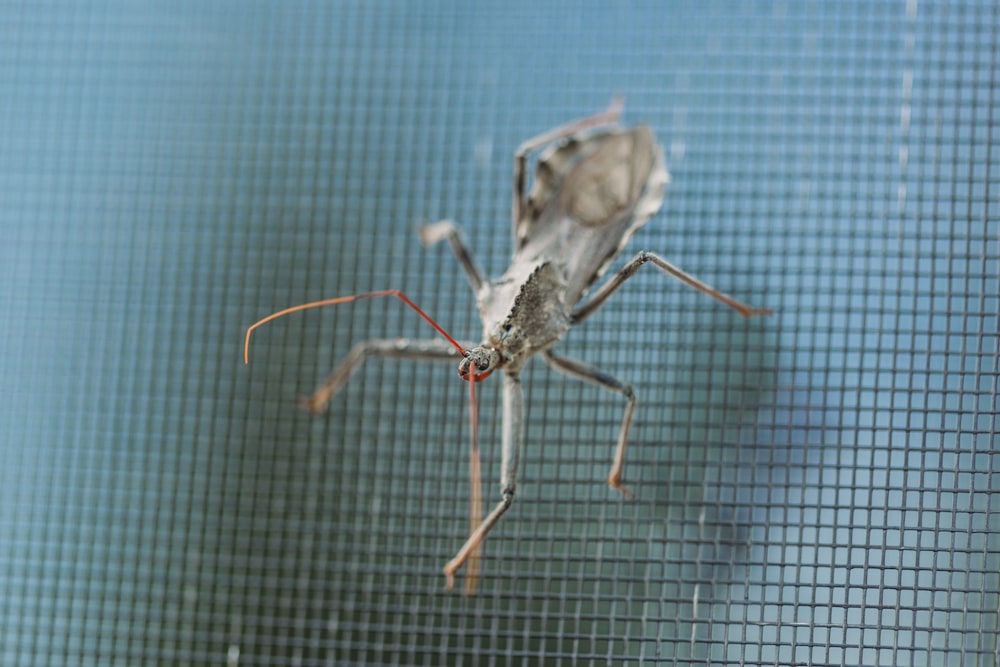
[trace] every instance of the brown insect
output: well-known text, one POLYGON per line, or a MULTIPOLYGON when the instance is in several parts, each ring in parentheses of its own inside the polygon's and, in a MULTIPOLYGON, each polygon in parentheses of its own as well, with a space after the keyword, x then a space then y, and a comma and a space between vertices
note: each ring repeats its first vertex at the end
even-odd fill
MULTIPOLYGON (((614 99, 606 111, 559 127, 524 142, 514 154, 513 226, 515 249, 509 269, 497 280, 487 280, 472 258, 459 229, 451 220, 421 227, 420 240, 428 246, 447 239, 475 294, 483 326, 483 341, 477 346, 462 345, 397 289, 308 303, 281 311, 254 323, 246 332, 245 359, 253 329, 290 312, 373 297, 395 296, 415 310, 447 340, 416 341, 403 338, 367 341, 356 345, 323 385, 302 403, 311 412, 320 412, 366 358, 373 356, 438 361, 459 361, 457 374, 470 382, 473 428, 475 432, 474 384, 498 370, 503 372, 503 420, 501 450, 500 500, 486 517, 480 521, 478 477, 478 444, 473 436, 471 535, 444 569, 450 589, 456 572, 467 561, 473 564, 481 543, 514 501, 519 457, 523 439, 523 394, 519 372, 536 353, 555 370, 620 394, 627 400, 607 483, 629 498, 632 494, 622 481, 625 451, 637 398, 631 385, 585 363, 557 355, 551 350, 571 328, 595 313, 640 267, 647 263, 726 304, 745 317, 771 313, 770 309, 752 308, 698 280, 651 252, 641 251, 581 303, 589 288, 602 277, 633 235, 660 208, 669 178, 661 149, 648 126, 620 127, 621 101, 614 99), (539 157, 531 192, 525 197, 527 160, 531 152, 552 144, 539 157)), ((466 592, 475 591, 475 573, 471 571, 466 581, 466 592)))

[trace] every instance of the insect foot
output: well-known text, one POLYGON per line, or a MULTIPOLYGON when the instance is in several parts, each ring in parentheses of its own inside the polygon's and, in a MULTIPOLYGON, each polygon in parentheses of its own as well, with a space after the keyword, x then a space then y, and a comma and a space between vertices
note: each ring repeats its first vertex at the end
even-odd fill
POLYGON ((632 500, 634 496, 633 492, 621 482, 621 470, 613 470, 608 477, 608 486, 622 493, 627 500, 632 500))
POLYGON ((514 499, 514 489, 512 485, 503 490, 501 500, 491 513, 487 516, 475 531, 469 537, 466 542, 453 559, 444 566, 443 571, 446 577, 446 590, 451 590, 454 585, 454 575, 468 559, 471 553, 477 549, 491 529, 512 504, 514 499))
POLYGON ((314 394, 307 396, 303 395, 298 397, 296 402, 300 409, 315 416, 323 414, 326 410, 328 403, 328 398, 325 396, 314 394))

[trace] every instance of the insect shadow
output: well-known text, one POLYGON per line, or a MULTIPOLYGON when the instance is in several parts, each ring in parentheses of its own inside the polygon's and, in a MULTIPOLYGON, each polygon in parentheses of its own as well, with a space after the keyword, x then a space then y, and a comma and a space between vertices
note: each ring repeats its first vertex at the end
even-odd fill
MULTIPOLYGON (((513 503, 523 434, 524 399, 520 372, 532 356, 539 355, 552 369, 619 394, 626 402, 607 484, 629 498, 632 494, 622 481, 626 447, 637 399, 632 385, 586 363, 555 354, 552 349, 574 325, 595 314, 624 283, 646 263, 733 308, 744 317, 769 314, 770 309, 750 307, 700 281, 650 251, 642 250, 584 300, 591 286, 604 275, 632 237, 660 208, 669 179, 662 149, 648 126, 623 127, 619 124, 623 104, 616 97, 603 112, 563 125, 523 142, 515 152, 512 212, 514 251, 510 267, 499 279, 487 280, 475 262, 458 225, 447 220, 420 227, 419 236, 425 247, 447 240, 475 295, 484 331, 480 345, 462 345, 399 290, 385 290, 313 302, 281 310, 248 327, 243 352, 247 362, 251 332, 282 315, 311 308, 385 296, 400 298, 440 333, 445 340, 378 339, 357 343, 324 383, 301 403, 310 411, 318 414, 368 357, 458 362, 458 375, 468 381, 475 406, 474 385, 496 371, 503 372, 500 499, 488 515, 479 521, 477 482, 473 481, 472 531, 464 544, 444 568, 450 590, 456 572, 474 557, 483 540, 513 503), (526 195, 527 157, 548 145, 538 159, 531 191, 526 195)), ((478 478, 478 449, 475 443, 475 411, 473 407, 473 479, 478 478)), ((466 582, 466 593, 474 592, 475 576, 471 572, 466 582)))

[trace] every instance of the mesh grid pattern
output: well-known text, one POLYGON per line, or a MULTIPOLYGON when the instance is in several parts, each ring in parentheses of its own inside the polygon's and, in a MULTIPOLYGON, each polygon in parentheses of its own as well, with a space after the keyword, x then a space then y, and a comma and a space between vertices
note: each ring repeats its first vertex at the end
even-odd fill
MULTIPOLYGON (((999 8, 993 0, 935 3, 586 2, 570 10, 517 2, 368 3, 8 3, 0 27, 0 549, 0 663, 5 665, 270 664, 559 665, 997 665, 1000 628, 1000 441, 998 392, 1000 284, 999 8), (603 107, 614 92, 626 96, 626 121, 650 123, 664 145, 672 178, 663 207, 629 247, 657 251, 699 277, 776 315, 750 322, 646 269, 558 348, 633 383, 640 399, 624 474, 637 498, 626 503, 604 485, 622 408, 621 398, 532 365, 523 373, 528 405, 518 501, 487 542, 478 596, 445 593, 440 569, 466 537, 466 390, 449 365, 369 361, 319 419, 294 406, 358 340, 390 336, 432 337, 430 329, 391 299, 289 318, 260 331, 248 369, 239 360, 243 327, 274 309, 317 298, 398 286, 462 340, 478 337, 474 299, 446 248, 420 249, 413 223, 447 217, 461 221, 484 270, 499 276, 510 258, 511 153, 520 140, 603 107)), ((501 422, 498 381, 480 385, 485 501, 495 499, 501 422)))

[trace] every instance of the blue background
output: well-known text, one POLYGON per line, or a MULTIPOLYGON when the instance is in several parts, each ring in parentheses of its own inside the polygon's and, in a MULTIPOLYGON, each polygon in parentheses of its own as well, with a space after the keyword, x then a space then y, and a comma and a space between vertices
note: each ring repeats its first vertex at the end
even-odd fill
MULTIPOLYGON (((681 664, 996 665, 1000 619, 1000 469, 998 304, 1000 300, 1000 10, 995 2, 585 2, 570 6, 506 2, 7 2, 0 23, 0 659, 3 665, 681 664), (392 299, 290 317, 258 332, 249 368, 240 360, 243 329, 261 315, 308 299, 399 287, 462 339, 479 335, 473 298, 446 248, 422 249, 413 234, 417 220, 461 220, 481 265, 497 276, 510 260, 511 153, 521 140, 562 122, 603 109, 615 93, 626 96, 626 122, 648 122, 663 143, 672 177, 664 207, 630 245, 661 253, 703 279, 776 315, 748 322, 648 268, 559 348, 635 384, 640 401, 624 476, 637 498, 625 503, 604 485, 622 407, 620 398, 533 366, 526 372, 527 432, 518 502, 488 542, 478 597, 444 593, 440 570, 466 532, 466 390, 451 368, 410 362, 369 362, 319 419, 294 407, 354 343, 371 336, 431 337, 430 329, 392 299)), ((500 421, 497 381, 480 388, 487 499, 495 493, 500 421)))

